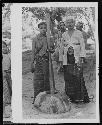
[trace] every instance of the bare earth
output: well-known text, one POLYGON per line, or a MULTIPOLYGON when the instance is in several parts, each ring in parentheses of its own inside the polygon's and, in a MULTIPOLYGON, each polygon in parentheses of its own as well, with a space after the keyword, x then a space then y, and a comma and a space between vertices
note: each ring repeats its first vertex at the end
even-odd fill
MULTIPOLYGON (((96 83, 95 76, 96 78, 95 69, 95 63, 93 66, 93 60, 95 60, 95 58, 88 59, 88 63, 87 63, 85 68, 84 69, 84 76, 86 84, 87 89, 89 96, 92 95, 94 95, 94 99, 90 103, 86 104, 72 104, 71 107, 71 111, 63 114, 54 115, 46 114, 40 112, 35 109, 32 103, 33 101, 33 92, 34 94, 33 85, 33 75, 30 71, 31 55, 31 51, 27 51, 23 53, 23 68, 22 87, 23 94, 22 96, 23 102, 22 106, 23 110, 23 117, 24 119, 28 119, 32 118, 37 119, 45 118, 47 119, 54 118, 58 119, 62 118, 67 119, 94 119, 96 116, 96 97, 96 83)), ((64 92, 64 84, 63 73, 58 75, 57 72, 57 65, 55 61, 53 61, 54 75, 55 77, 56 89, 60 91, 60 92, 64 92)), ((10 106, 7 106, 6 109, 6 113, 10 114, 10 117, 11 115, 11 110, 10 106)), ((11 117, 10 118, 3 118, 3 121, 11 121, 11 117)))
MULTIPOLYGON (((95 69, 95 65, 93 66, 92 62, 94 61, 89 60, 89 62, 86 66, 85 70, 84 71, 84 76, 86 83, 86 85, 89 96, 92 95, 94 95, 94 99, 90 103, 86 104, 72 104, 70 113, 69 111, 63 114, 54 115, 46 114, 40 112, 35 109, 32 103, 33 101, 33 92, 34 94, 33 85, 33 75, 30 71, 30 64, 31 56, 31 52, 27 51, 29 52, 23 53, 23 76, 22 81, 23 87, 22 89, 23 93, 22 97, 23 101, 23 117, 28 119, 31 118, 37 119, 44 118, 50 119, 51 118, 55 118, 57 119, 62 118, 75 119, 73 118, 82 119, 93 119, 97 116, 95 116, 96 113, 95 108, 96 110, 96 105, 95 101, 96 97, 96 85, 95 76, 96 78, 95 69)), ((56 88, 58 90, 60 90, 60 92, 64 92, 64 83, 63 74, 59 74, 58 76, 57 72, 56 67, 57 69, 57 65, 55 61, 53 61, 53 65, 55 78, 56 88)))

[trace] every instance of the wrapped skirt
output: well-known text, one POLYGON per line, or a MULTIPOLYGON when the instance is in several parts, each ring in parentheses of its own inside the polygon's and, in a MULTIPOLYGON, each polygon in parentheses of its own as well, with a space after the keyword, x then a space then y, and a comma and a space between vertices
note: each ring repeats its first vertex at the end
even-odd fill
POLYGON ((48 58, 47 58, 40 57, 36 59, 35 69, 34 74, 33 84, 34 88, 34 98, 41 92, 46 91, 50 91, 49 75, 49 62, 48 58))
POLYGON ((79 70, 77 66, 75 65, 77 64, 71 64, 69 65, 65 65, 64 68, 64 73, 65 87, 65 91, 66 93, 72 101, 82 101, 80 100, 84 101, 87 100, 85 101, 89 101, 89 99, 87 91, 85 84, 85 83, 81 70, 79 70))

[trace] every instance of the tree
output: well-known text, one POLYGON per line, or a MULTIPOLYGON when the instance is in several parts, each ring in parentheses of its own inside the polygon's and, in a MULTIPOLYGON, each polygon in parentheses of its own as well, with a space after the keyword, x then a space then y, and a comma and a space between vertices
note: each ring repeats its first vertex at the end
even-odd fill
MULTIPOLYGON (((40 21, 38 20, 40 20, 44 21, 45 19, 45 14, 46 12, 50 13, 51 21, 51 32, 53 36, 55 35, 56 21, 57 23, 63 20, 63 17, 66 17, 66 13, 76 13, 76 19, 80 19, 84 17, 87 22, 89 29, 90 32, 89 33, 92 37, 93 40, 95 40, 93 31, 91 23, 91 18, 93 22, 94 25, 95 21, 95 8, 93 7, 48 7, 50 8, 46 7, 23 7, 22 10, 22 17, 24 22, 23 24, 22 31, 25 39, 25 37, 31 37, 32 33, 30 31, 29 34, 27 29, 26 28, 28 24, 29 30, 31 27, 31 29, 36 36, 35 30, 38 31, 36 30, 38 29, 34 29, 34 21, 36 20, 35 24, 36 23, 40 21), (27 15, 31 15, 29 19, 29 22, 28 19, 27 15)), ((2 9, 2 31, 4 39, 5 37, 9 39, 11 39, 11 32, 10 17, 11 11, 10 13, 10 8, 13 3, 4 3, 2 9)))
POLYGON ((92 37, 92 38, 95 42, 94 35, 91 24, 90 19, 94 19, 91 21, 95 22, 95 8, 93 7, 53 7, 49 8, 45 7, 37 8, 39 7, 31 7, 33 8, 28 7, 24 7, 22 11, 23 14, 25 10, 26 11, 31 11, 34 15, 34 17, 37 17, 39 19, 45 20, 45 14, 46 12, 50 13, 51 19, 51 27, 52 35, 53 33, 54 35, 53 30, 56 25, 55 24, 55 20, 58 22, 62 21, 62 17, 65 17, 67 12, 68 13, 70 13, 68 14, 75 13, 76 15, 76 19, 79 15, 80 18, 83 18, 83 16, 86 20, 90 30, 92 37))
POLYGON ((11 49, 10 45, 11 47, 11 30, 10 19, 10 15, 11 13, 10 8, 12 4, 13 3, 3 3, 2 6, 2 41, 5 41, 7 44, 10 50, 11 49))

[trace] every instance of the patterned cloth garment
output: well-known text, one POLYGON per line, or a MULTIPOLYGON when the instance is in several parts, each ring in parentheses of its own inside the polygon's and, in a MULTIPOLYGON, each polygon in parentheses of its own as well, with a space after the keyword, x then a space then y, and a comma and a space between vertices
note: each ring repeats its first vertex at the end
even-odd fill
POLYGON ((8 84, 6 78, 3 78, 3 103, 7 104, 6 105, 11 103, 11 98, 9 89, 8 84))
POLYGON ((11 61, 10 56, 9 54, 3 54, 3 58, 2 63, 3 70, 8 70, 9 69, 11 64, 10 65, 11 61))
MULTIPOLYGON (((41 56, 42 58, 43 55, 48 56, 48 52, 47 54, 46 51, 48 48, 47 37, 45 36, 40 35, 42 34, 38 34, 33 40, 33 49, 34 53, 33 54, 34 58, 33 56, 34 60, 37 56, 41 56)), ((53 50, 54 46, 54 41, 53 36, 50 40, 50 46, 53 50)))
POLYGON ((49 75, 49 60, 44 58, 39 57, 39 58, 36 59, 35 69, 33 81, 35 82, 33 82, 34 90, 34 98, 41 92, 46 91, 50 91, 49 75))
POLYGON ((76 64, 69 64, 71 65, 66 65, 62 66, 64 67, 64 73, 65 87, 65 91, 66 93, 69 97, 72 102, 77 101, 77 102, 80 101, 89 102, 89 99, 87 91, 85 84, 84 78, 83 78, 81 70, 79 70, 76 64))
POLYGON ((83 36, 81 32, 82 31, 76 30, 74 30, 70 38, 70 36, 69 35, 67 30, 63 35, 62 33, 62 45, 60 57, 60 61, 63 61, 64 74, 65 86, 65 91, 66 93, 69 97, 72 102, 82 101, 85 102, 89 102, 89 99, 87 91, 85 84, 85 81, 84 81, 82 68, 79 68, 77 65, 77 64, 79 61, 79 57, 85 57, 86 55, 85 50, 85 46, 83 36), (69 49, 70 51, 70 52, 68 51, 69 49))
MULTIPOLYGON (((44 91, 48 91, 50 90, 49 75, 49 55, 47 49, 48 49, 47 44, 47 37, 45 36, 41 36, 40 34, 35 38, 34 38, 33 42, 34 42, 33 46, 32 50, 33 49, 32 51, 34 51, 33 56, 34 60, 36 61, 35 66, 34 76, 33 80, 34 92, 34 99, 40 92, 44 91)), ((52 37, 50 40, 50 47, 53 48, 54 48, 54 41, 52 37)))
POLYGON ((3 80, 3 103, 8 103, 6 104, 11 103, 11 100, 12 90, 11 87, 12 89, 11 79, 11 75, 10 70, 11 64, 10 55, 8 54, 3 54, 2 66, 3 80))

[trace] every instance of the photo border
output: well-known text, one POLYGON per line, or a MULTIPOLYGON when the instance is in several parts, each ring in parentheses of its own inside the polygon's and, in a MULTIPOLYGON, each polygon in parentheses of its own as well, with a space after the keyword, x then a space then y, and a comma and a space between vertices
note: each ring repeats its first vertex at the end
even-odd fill
POLYGON ((13 81, 12 88, 13 92, 12 93, 12 118, 13 118, 12 122, 17 123, 80 123, 95 123, 99 122, 99 74, 98 76, 99 70, 99 42, 96 42, 96 119, 23 119, 22 102, 22 7, 52 7, 90 7, 95 7, 95 37, 96 41, 100 41, 98 39, 98 2, 49 2, 45 3, 14 3, 11 8, 11 35, 11 71, 12 83, 13 81))

